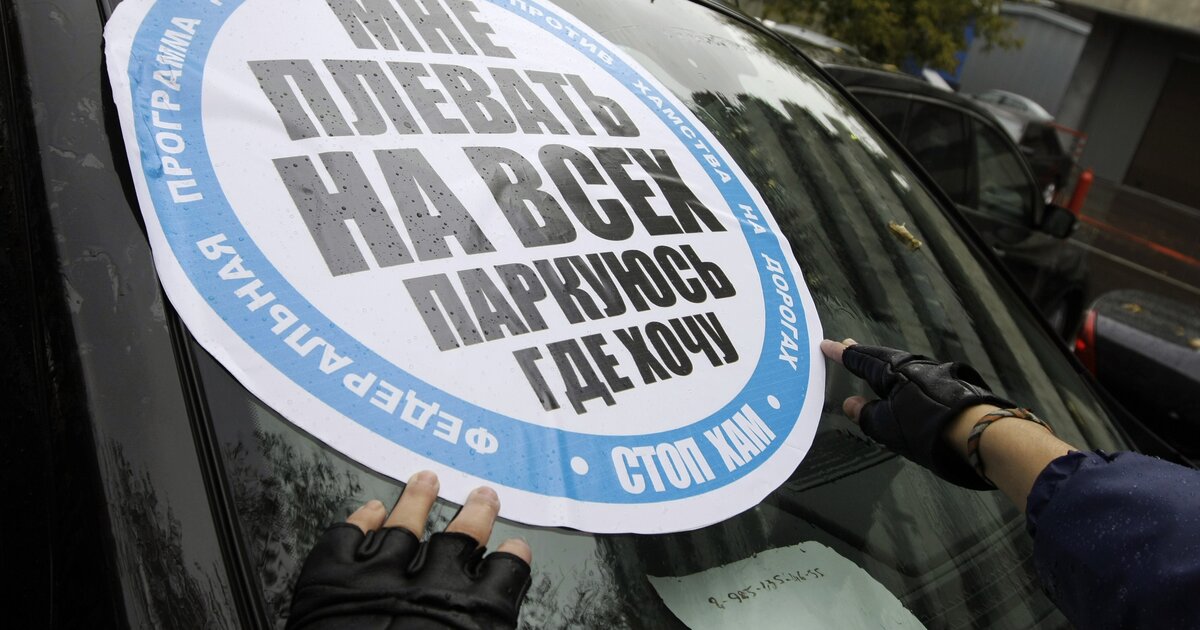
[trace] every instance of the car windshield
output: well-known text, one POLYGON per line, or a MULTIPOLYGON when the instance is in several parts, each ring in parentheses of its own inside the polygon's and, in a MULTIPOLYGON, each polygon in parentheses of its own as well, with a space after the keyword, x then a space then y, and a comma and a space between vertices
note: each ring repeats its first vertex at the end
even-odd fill
MULTIPOLYGON (((1001 395, 1036 409, 1066 441, 1110 450, 1124 447, 1094 396, 1006 279, 985 259, 877 130, 812 66, 769 34, 718 11, 686 0, 556 0, 559 4, 635 58, 706 124, 758 188, 790 242, 813 296, 826 333, 971 362, 1001 395)), ((837 368, 830 372, 822 417, 812 450, 790 478, 753 509, 700 530, 660 535, 597 535, 499 522, 494 539, 524 536, 535 550, 534 582, 521 613, 523 627, 673 628, 686 613, 666 605, 650 579, 689 576, 744 561, 752 569, 772 551, 816 544, 862 568, 928 627, 1058 627, 1066 624, 1037 586, 1031 565, 1032 545, 1020 514, 998 494, 961 490, 872 444, 839 410, 843 397, 869 393, 862 383, 837 368)), ((204 395, 222 455, 223 477, 236 508, 236 525, 273 623, 283 626, 292 586, 305 554, 321 530, 370 498, 395 501, 403 485, 346 460, 263 406, 196 344, 204 395)), ((450 520, 458 506, 441 502, 430 517, 437 528, 450 520)), ((702 605, 737 607, 740 599, 721 592, 702 605)), ((869 597, 845 614, 878 615, 869 597)), ((788 605, 826 606, 797 592, 788 605)))

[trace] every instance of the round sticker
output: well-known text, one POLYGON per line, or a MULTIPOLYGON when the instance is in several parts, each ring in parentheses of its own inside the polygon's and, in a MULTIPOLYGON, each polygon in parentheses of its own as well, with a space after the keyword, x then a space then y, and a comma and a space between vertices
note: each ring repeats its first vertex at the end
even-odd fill
POLYGON ((778 227, 752 184, 687 107, 626 54, 550 2, 506 0, 210 0, 126 0, 106 26, 107 61, 141 204, 164 289, 196 339, 254 394, 314 437, 372 469, 401 480, 426 467, 439 472, 445 497, 459 502, 480 483, 497 487, 508 519, 598 532, 662 532, 704 527, 752 506, 786 478, 811 446, 824 392, 819 323, 803 278, 778 227))

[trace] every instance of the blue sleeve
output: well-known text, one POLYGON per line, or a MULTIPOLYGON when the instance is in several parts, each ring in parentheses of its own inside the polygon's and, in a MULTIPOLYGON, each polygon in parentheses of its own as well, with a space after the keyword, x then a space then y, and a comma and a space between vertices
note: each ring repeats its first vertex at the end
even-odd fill
POLYGON ((1047 594, 1074 625, 1080 628, 1200 628, 1200 472, 1134 453, 1074 452, 1052 461, 1036 480, 1027 502, 1027 527, 1034 540, 1034 564, 1047 594))

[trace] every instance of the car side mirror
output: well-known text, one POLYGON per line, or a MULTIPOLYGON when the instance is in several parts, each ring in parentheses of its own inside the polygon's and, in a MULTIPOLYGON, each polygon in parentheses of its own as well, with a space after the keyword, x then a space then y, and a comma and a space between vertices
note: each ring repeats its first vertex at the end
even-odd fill
POLYGON ((1076 216, 1069 210, 1060 206, 1047 204, 1041 227, 1042 231, 1057 238, 1066 238, 1072 234, 1077 227, 1078 223, 1076 216))

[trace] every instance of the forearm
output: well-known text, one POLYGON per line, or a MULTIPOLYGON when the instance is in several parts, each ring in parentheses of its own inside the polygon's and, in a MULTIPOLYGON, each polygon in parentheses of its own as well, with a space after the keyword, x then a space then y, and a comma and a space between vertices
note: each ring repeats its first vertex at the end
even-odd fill
MULTIPOLYGON (((1200 487, 1200 473, 1134 454, 1072 453, 1077 450, 1036 423, 1017 418, 1004 418, 991 423, 980 436, 979 451, 986 476, 1023 512, 1028 508, 1027 527, 1034 540, 1034 564, 1047 593, 1075 625, 1086 628, 1119 629, 1132 627, 1195 628, 1200 620, 1200 608, 1191 601, 1200 583, 1200 547, 1195 546, 1194 529, 1200 515, 1194 487, 1200 487)), ((948 428, 947 438, 958 455, 967 458, 967 439, 979 419, 998 408, 984 405, 967 408, 948 428)))
MULTIPOLYGON (((979 452, 988 479, 993 483, 1023 512, 1030 492, 1038 476, 1050 462, 1076 449, 1058 438, 1038 424, 1017 418, 1004 418, 991 423, 980 437, 979 452)), ((994 406, 981 405, 966 409, 949 428, 947 436, 956 452, 965 459, 967 455, 967 439, 976 422, 989 412, 997 410, 994 406)))

